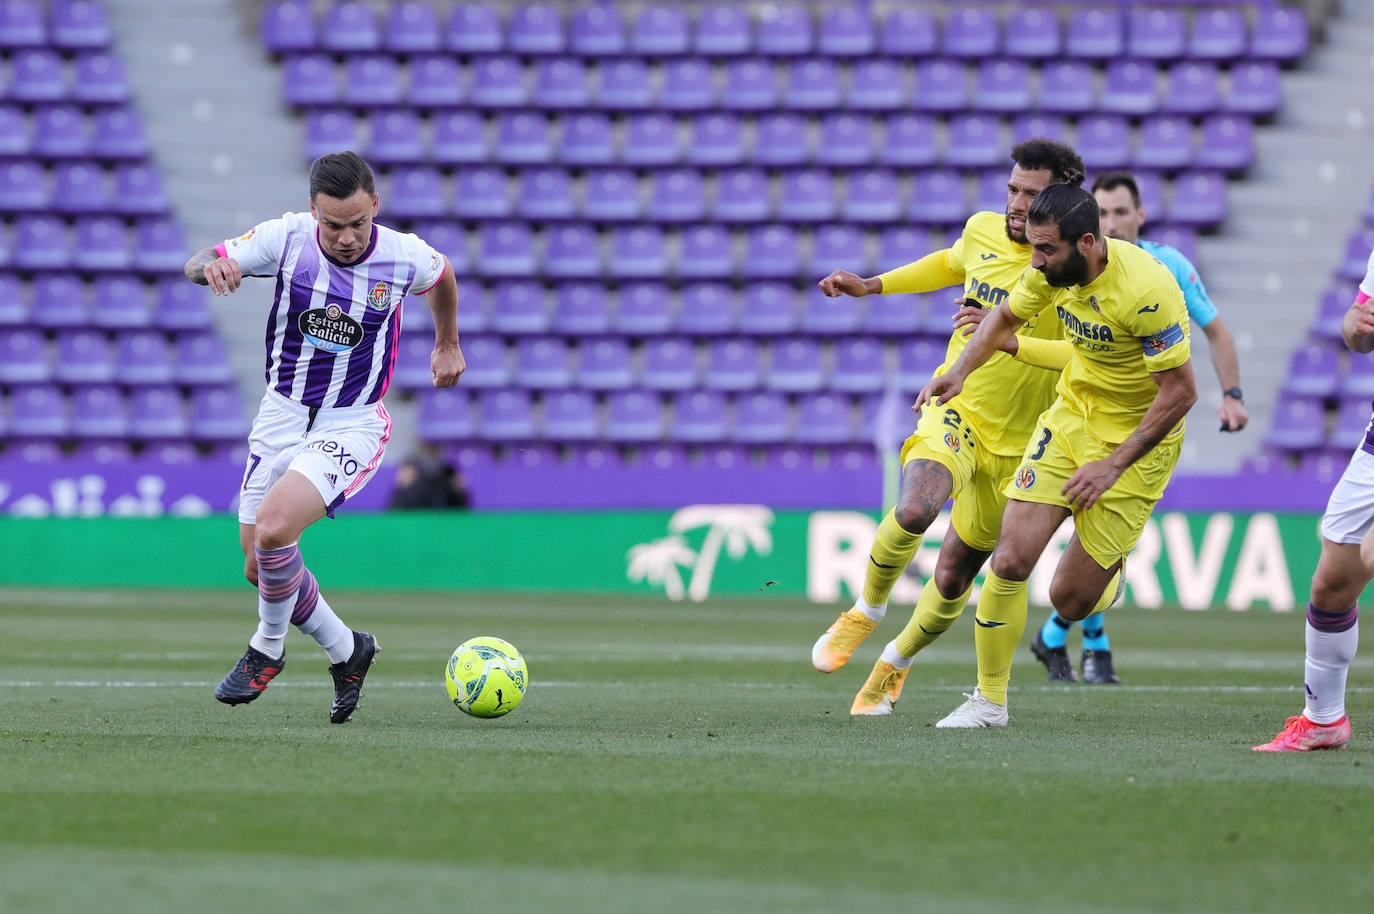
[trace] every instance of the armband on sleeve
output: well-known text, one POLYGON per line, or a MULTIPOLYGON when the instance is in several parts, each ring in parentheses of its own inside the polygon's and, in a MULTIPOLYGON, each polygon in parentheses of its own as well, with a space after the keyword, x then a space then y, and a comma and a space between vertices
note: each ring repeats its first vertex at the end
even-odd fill
POLYGON ((1014 359, 1024 363, 1050 370, 1061 371, 1067 366, 1072 357, 1073 344, 1065 340, 1047 340, 1035 337, 1017 336, 1018 349, 1014 359))
POLYGON ((883 294, 917 293, 928 292, 963 283, 964 277, 963 272, 955 272, 948 263, 948 249, 929 254, 914 262, 880 274, 883 294))

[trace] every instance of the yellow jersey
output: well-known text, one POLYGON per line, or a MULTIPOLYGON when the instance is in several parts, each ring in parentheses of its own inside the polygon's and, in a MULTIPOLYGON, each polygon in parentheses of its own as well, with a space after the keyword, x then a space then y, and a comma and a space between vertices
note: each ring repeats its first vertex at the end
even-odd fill
MULTIPOLYGON (((1058 381, 1057 392, 1082 417, 1097 439, 1114 445, 1122 442, 1136 430, 1159 390, 1150 373, 1179 367, 1190 359, 1190 327, 1182 293, 1170 270, 1135 244, 1106 238, 1108 262, 1102 274, 1084 286, 1052 288, 1039 270, 1028 267, 1009 298, 1009 308, 1019 318, 1056 318, 1073 349, 1073 356, 1058 381)), ((1169 437, 1182 436, 1184 425, 1182 419, 1169 437)))

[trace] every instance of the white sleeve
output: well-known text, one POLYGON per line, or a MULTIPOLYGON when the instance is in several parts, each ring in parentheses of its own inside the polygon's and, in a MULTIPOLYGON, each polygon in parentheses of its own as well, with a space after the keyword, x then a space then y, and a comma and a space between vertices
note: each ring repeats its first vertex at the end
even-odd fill
POLYGON ((1366 295, 1374 299, 1374 251, 1371 252, 1367 265, 1366 275, 1359 285, 1360 290, 1366 295))
POLYGON ((408 236, 411 246, 413 262, 416 266, 416 275, 410 287, 411 294, 422 295, 434 288, 443 276, 446 267, 444 257, 413 233, 408 236))
POLYGON ((271 276, 277 273, 284 253, 287 237, 299 214, 287 214, 280 218, 260 223, 246 233, 236 238, 226 240, 216 247, 216 252, 222 256, 235 259, 245 275, 260 276, 271 276))

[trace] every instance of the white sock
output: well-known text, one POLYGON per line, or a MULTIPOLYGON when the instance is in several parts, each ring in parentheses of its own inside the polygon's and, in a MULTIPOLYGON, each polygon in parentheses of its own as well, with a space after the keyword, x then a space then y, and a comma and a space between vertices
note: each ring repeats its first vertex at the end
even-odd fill
POLYGON ((877 622, 882 622, 885 616, 888 604, 884 603, 878 606, 872 606, 866 603, 861 595, 856 599, 855 608, 872 621, 877 622))
POLYGON ((352 653, 354 645, 352 630, 336 615, 321 593, 310 617, 297 627, 304 633, 311 635, 327 653, 332 664, 347 661, 352 653))
POLYGON ((284 644, 285 636, 275 637, 268 636, 263 634, 263 623, 260 622, 259 629, 250 639, 249 646, 272 659, 281 659, 284 653, 284 644))
POLYGON ((897 650, 895 638, 886 645, 881 655, 881 660, 888 663, 897 669, 905 669, 910 667, 914 661, 914 657, 905 657, 897 650))
POLYGON ((1316 724, 1329 724, 1340 720, 1345 714, 1344 701, 1348 670, 1358 648, 1358 621, 1348 629, 1340 632, 1319 631, 1309 622, 1306 626, 1306 647, 1304 677, 1306 698, 1305 717, 1316 724))

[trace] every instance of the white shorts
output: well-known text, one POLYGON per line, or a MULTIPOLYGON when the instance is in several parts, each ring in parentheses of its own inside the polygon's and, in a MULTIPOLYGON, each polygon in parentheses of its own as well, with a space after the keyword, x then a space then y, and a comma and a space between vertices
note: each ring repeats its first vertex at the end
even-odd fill
POLYGON ((269 389, 264 395, 250 433, 248 457, 239 499, 239 522, 255 525, 257 512, 267 492, 289 468, 308 478, 320 493, 330 517, 345 500, 360 491, 381 463, 392 428, 391 418, 381 402, 361 406, 319 409, 311 424, 311 409, 269 389))
POLYGON ((1355 451, 1350 462, 1332 492, 1320 526, 1321 535, 1336 544, 1360 544, 1374 523, 1374 456, 1360 448, 1355 451))

